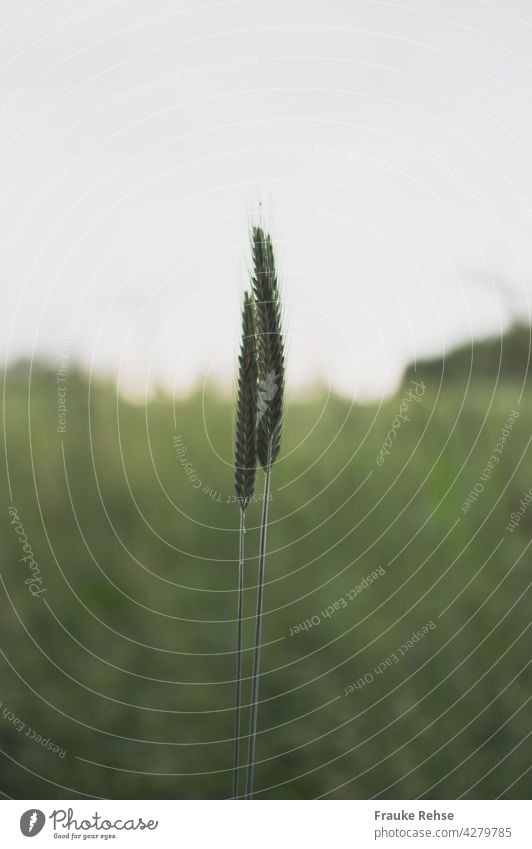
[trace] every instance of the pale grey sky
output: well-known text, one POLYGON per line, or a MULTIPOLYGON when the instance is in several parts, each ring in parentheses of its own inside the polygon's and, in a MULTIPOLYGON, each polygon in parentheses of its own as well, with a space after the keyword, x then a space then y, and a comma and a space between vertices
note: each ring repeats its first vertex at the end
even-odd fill
POLYGON ((260 197, 277 243, 285 297, 290 379, 293 388, 319 381, 357 398, 378 397, 394 387, 407 361, 506 326, 514 309, 526 316, 532 275, 532 9, 526 2, 333 0, 329 2, 240 0, 214 3, 124 0, 74 2, 3 0, 0 10, 0 119, 0 262, 5 296, 0 321, 1 352, 9 357, 45 354, 55 362, 78 356, 89 368, 119 372, 122 388, 139 392, 156 380, 180 392, 208 374, 231 381, 237 342, 241 293, 246 281, 248 223, 260 197))

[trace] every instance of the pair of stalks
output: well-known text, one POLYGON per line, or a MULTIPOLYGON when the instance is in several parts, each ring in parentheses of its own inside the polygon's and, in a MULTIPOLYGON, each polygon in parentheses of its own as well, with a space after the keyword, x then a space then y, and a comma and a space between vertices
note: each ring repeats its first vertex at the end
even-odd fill
POLYGON ((271 480, 271 471, 280 451, 283 409, 285 360, 281 321, 281 308, 279 290, 271 239, 261 226, 253 226, 251 233, 252 265, 251 291, 245 294, 242 317, 242 337, 239 362, 236 420, 235 459, 235 491, 240 507, 237 631, 233 790, 233 798, 239 797, 243 660, 243 605, 245 550, 245 514, 254 492, 257 460, 263 468, 265 479, 260 532, 254 650, 251 684, 250 717, 247 768, 244 798, 252 799, 253 792, 260 671, 260 656, 264 590, 267 527, 271 480))

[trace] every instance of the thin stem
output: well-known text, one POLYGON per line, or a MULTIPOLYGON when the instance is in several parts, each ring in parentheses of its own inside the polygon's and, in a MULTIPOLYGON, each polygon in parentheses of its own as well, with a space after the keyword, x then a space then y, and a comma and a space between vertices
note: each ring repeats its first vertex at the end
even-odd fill
POLYGON ((234 735, 234 758, 233 781, 233 799, 237 798, 239 794, 240 747, 241 741, 241 705, 242 683, 242 656, 243 642, 242 638, 243 624, 244 565, 245 557, 245 509, 240 509, 240 516, 238 583, 237 635, 237 647, 236 652, 237 656, 236 669, 235 700, 234 735))
POLYGON ((256 621, 255 626, 255 641, 253 661, 251 702, 250 709, 250 727, 248 757, 248 764, 245 799, 250 799, 253 795, 253 784, 255 757, 260 670, 260 654, 263 606, 265 566, 268 506, 270 491, 271 465, 271 443, 268 449, 268 460, 265 470, 265 481, 260 536, 258 580, 256 621))

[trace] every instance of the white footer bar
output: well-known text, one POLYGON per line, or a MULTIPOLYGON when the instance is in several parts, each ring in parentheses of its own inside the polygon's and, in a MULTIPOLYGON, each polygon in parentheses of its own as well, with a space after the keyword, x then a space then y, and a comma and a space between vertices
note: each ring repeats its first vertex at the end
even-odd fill
POLYGON ((296 849, 361 849, 372 846, 404 846, 435 849, 454 846, 531 848, 532 842, 530 820, 531 804, 527 801, 376 801, 160 801, 156 800, 104 801, 9 801, 0 802, 0 825, 1 845, 6 847, 29 846, 39 847, 68 845, 180 847, 203 849, 296 849))

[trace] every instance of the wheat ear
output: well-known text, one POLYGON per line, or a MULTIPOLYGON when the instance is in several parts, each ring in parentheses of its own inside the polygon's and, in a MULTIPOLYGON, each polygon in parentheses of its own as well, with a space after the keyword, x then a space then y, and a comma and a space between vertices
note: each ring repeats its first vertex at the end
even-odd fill
POLYGON ((281 443, 285 374, 285 356, 282 330, 280 297, 272 243, 269 235, 259 226, 253 226, 251 236, 252 258, 253 265, 252 288, 256 306, 258 351, 259 385, 257 416, 257 454, 265 474, 264 496, 261 521, 255 629, 255 640, 253 660, 248 763, 245 798, 252 799, 253 791, 260 674, 260 655, 263 609, 266 551, 266 540, 272 467, 279 454, 281 443))
POLYGON ((234 739, 233 799, 239 796, 239 780, 241 733, 242 662, 243 646, 243 608, 245 545, 245 512, 254 492, 257 456, 256 443, 256 424, 258 381, 258 365, 254 297, 246 292, 242 313, 242 335, 239 359, 235 443, 235 491, 240 507, 237 630, 234 739))

